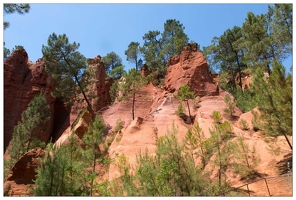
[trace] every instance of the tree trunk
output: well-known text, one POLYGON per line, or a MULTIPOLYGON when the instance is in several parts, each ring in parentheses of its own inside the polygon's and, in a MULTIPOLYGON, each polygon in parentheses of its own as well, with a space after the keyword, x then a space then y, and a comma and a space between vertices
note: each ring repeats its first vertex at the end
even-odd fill
POLYGON ((135 93, 133 93, 132 107, 132 118, 134 121, 134 114, 135 100, 135 93))
POLYGON ((95 117, 95 114, 89 101, 81 85, 79 79, 78 81, 78 77, 74 74, 76 73, 73 73, 73 69, 71 65, 68 61, 64 55, 62 51, 61 52, 63 55, 63 57, 66 63, 67 63, 71 70, 75 79, 75 80, 77 83, 83 95, 85 100, 86 100, 88 107, 87 105, 87 109, 92 115, 92 117, 95 117))
MULTIPOLYGON (((284 136, 291 150, 292 150, 292 146, 285 132, 285 131, 280 128, 282 133, 283 133, 284 136)), ((274 105, 272 97, 269 95, 269 100, 273 109, 276 110, 274 105)), ((279 119, 279 118, 277 112, 275 112, 276 118, 279 119)), ((279 124, 279 127, 281 127, 281 124, 280 120, 278 120, 279 124)))
POLYGON ((238 66, 239 78, 239 85, 241 88, 242 90, 242 84, 241 71, 240 64, 237 53, 236 51, 236 61, 238 66))
POLYGON ((222 166, 221 159, 220 144, 218 142, 218 149, 219 163, 219 174, 218 172, 219 180, 219 185, 221 188, 221 170, 222 166))
POLYGON ((235 81, 234 72, 232 66, 230 66, 231 71, 232 81, 231 80, 232 83, 233 91, 236 91, 236 85, 235 81))

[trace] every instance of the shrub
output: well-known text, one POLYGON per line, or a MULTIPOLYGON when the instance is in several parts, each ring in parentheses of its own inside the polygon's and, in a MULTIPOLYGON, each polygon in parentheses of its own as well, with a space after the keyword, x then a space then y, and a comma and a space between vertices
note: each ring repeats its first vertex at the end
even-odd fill
POLYGON ((261 125, 260 124, 259 117, 259 113, 255 111, 251 111, 251 112, 253 115, 252 123, 253 127, 253 130, 256 132, 260 130, 261 125))
POLYGON ((255 93, 251 91, 246 90, 244 91, 239 87, 238 87, 236 92, 233 92, 232 95, 234 96, 235 100, 235 101, 237 105, 244 113, 248 112, 253 109, 257 106, 257 104, 255 100, 255 93))
POLYGON ((222 122, 222 118, 223 120, 222 114, 218 111, 213 111, 212 115, 213 115, 214 122, 218 124, 221 124, 222 122))
POLYGON ((110 88, 111 103, 111 104, 114 103, 117 97, 119 84, 118 81, 115 81, 110 88))
POLYGON ((123 136, 121 135, 123 134, 118 134, 116 138, 116 142, 120 142, 123 136))
POLYGON ((249 130, 249 126, 246 120, 242 119, 239 121, 239 125, 241 129, 242 128, 244 130, 249 130))
POLYGON ((183 119, 185 117, 184 110, 182 103, 181 102, 178 106, 177 115, 181 118, 183 119))
POLYGON ((125 122, 123 121, 119 118, 118 120, 117 118, 116 125, 114 128, 115 133, 119 132, 123 127, 123 126, 125 122))
POLYGON ((226 102, 226 106, 224 110, 224 111, 229 114, 230 117, 232 118, 235 111, 236 104, 234 101, 233 103, 229 95, 226 95, 224 99, 225 104, 226 102))

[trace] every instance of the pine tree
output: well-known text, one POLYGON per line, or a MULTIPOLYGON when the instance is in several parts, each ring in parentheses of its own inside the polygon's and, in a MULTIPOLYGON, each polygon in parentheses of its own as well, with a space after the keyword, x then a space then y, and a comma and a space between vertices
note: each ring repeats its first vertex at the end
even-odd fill
POLYGON ((90 112, 93 113, 93 109, 88 96, 87 85, 90 85, 89 81, 91 80, 88 76, 92 76, 91 70, 87 70, 87 65, 86 58, 77 50, 81 44, 75 42, 71 44, 65 34, 61 35, 57 35, 53 32, 48 39, 48 46, 43 45, 42 48, 43 58, 45 62, 46 66, 46 70, 52 75, 53 79, 53 86, 55 87, 55 91, 53 93, 54 96, 59 98, 71 105, 73 98, 79 94, 83 94, 83 98, 87 103, 87 107, 90 112))
POLYGON ((67 169, 66 167, 67 178, 66 180, 67 184, 66 186, 67 196, 71 195, 78 196, 84 196, 89 195, 89 182, 87 178, 87 167, 89 167, 87 160, 88 160, 85 156, 85 151, 80 145, 78 141, 78 137, 75 133, 71 133, 69 137, 68 138, 68 142, 66 146, 65 144, 65 149, 64 154, 67 155, 67 169))
POLYGON ((106 56, 102 57, 102 60, 105 66, 107 74, 110 74, 111 70, 113 70, 118 67, 121 66, 122 66, 122 60, 119 55, 112 51, 113 52, 108 53, 106 56))
POLYGON ((201 168, 202 170, 206 167, 207 161, 208 163, 209 158, 206 146, 206 139, 204 133, 200 127, 198 122, 196 122, 192 129, 193 130, 188 130, 187 134, 185 136, 184 141, 185 145, 185 149, 187 149, 189 150, 193 160, 194 158, 194 154, 201 158, 202 164, 201 168))
MULTIPOLYGON (((214 37, 210 46, 203 48, 203 52, 207 57, 212 68, 219 69, 220 73, 224 73, 230 81, 229 82, 232 88, 232 91, 236 91, 236 75, 238 72, 239 78, 239 85, 242 89, 242 81, 241 72, 246 66, 243 61, 243 57, 244 53, 242 49, 238 47, 238 42, 242 37, 241 28, 235 25, 232 29, 228 29, 219 37, 214 37)), ((219 85, 221 85, 220 82, 219 80, 219 85)), ((226 89, 228 88, 223 88, 226 89)))
POLYGON ((162 33, 158 30, 154 31, 150 31, 143 36, 144 43, 140 50, 145 60, 151 71, 155 71, 159 78, 164 78, 166 73, 167 67, 166 65, 170 57, 179 54, 183 50, 184 46, 188 43, 189 39, 187 35, 184 32, 185 27, 178 20, 174 19, 168 19, 164 24, 164 29, 162 33))
POLYGON ((213 111, 212 116, 213 114, 213 117, 214 123, 219 124, 221 124, 223 119, 223 118, 222 114, 218 111, 213 111))
POLYGON ((177 139, 176 134, 178 134, 178 127, 173 123, 172 127, 168 130, 167 135, 160 137, 158 141, 156 155, 148 155, 148 149, 144 153, 140 152, 137 156, 137 163, 134 175, 130 172, 127 162, 122 162, 121 169, 126 169, 121 171, 122 188, 125 190, 127 195, 148 196, 200 196, 209 195, 209 190, 210 184, 207 178, 203 175, 201 170, 196 167, 194 160, 191 155, 189 155, 185 152, 184 145, 180 144, 177 139))
POLYGON ((231 146, 235 149, 234 154, 235 158, 235 162, 233 163, 234 167, 238 173, 242 175, 243 178, 251 175, 254 173, 255 173, 254 167, 258 164, 259 159, 256 154, 256 150, 254 145, 253 148, 254 149, 250 149, 249 145, 246 143, 244 137, 240 134, 235 142, 231 143, 234 146, 231 146))
POLYGON ((276 57, 279 62, 284 60, 286 58, 291 55, 292 51, 292 23, 293 19, 292 4, 275 4, 272 6, 268 5, 268 13, 266 14, 269 26, 269 29, 271 33, 272 41, 276 51, 277 57, 276 57))
POLYGON ((239 48, 244 50, 244 58, 249 66, 251 66, 256 69, 257 67, 262 68, 266 72, 270 73, 272 60, 276 59, 279 60, 281 56, 281 48, 282 47, 278 46, 277 39, 273 35, 273 31, 271 28, 271 24, 270 13, 258 15, 256 15, 250 11, 247 15, 246 21, 243 23, 241 31, 243 36, 238 43, 239 48))
POLYGON ((130 62, 135 64, 136 66, 136 70, 138 70, 142 61, 139 57, 140 57, 140 47, 138 42, 132 42, 128 45, 128 49, 126 50, 125 51, 125 55, 127 56, 127 60, 130 62))
POLYGON ((186 101, 188 109, 189 117, 189 122, 192 123, 193 123, 192 121, 189 105, 189 99, 195 99, 196 95, 194 92, 190 91, 190 87, 186 84, 185 84, 181 86, 178 92, 178 95, 174 95, 174 97, 182 101, 186 101))
POLYGON ((165 62, 167 62, 171 56, 174 56, 180 54, 184 47, 188 42, 189 40, 188 36, 183 32, 185 28, 181 22, 175 19, 168 19, 164 24, 164 30, 162 34, 162 39, 163 45, 162 54, 164 57, 165 62))
MULTIPOLYGON (((8 14, 18 12, 16 13, 21 14, 28 13, 30 9, 30 5, 28 4, 4 4, 3 8, 4 10, 4 14, 8 14)), ((4 22, 4 30, 10 26, 9 22, 5 21, 4 22)))
POLYGON ((264 79, 264 74, 262 70, 258 69, 254 77, 253 88, 256 94, 257 94, 256 99, 258 104, 258 108, 260 112, 260 120, 262 121, 263 131, 266 135, 276 137, 280 135, 284 135, 287 142, 292 151, 292 145, 287 136, 292 135, 292 77, 290 74, 286 74, 285 69, 282 65, 276 62, 273 62, 273 66, 271 74, 267 79, 268 80, 264 79))
POLYGON ((141 91, 140 90, 143 86, 147 84, 147 80, 142 76, 140 72, 135 69, 130 69, 124 76, 124 81, 121 83, 120 83, 118 88, 122 95, 119 99, 120 101, 123 100, 129 100, 132 96, 132 118, 134 121, 135 117, 135 108, 136 94, 141 91))
POLYGON ((124 66, 116 66, 115 68, 111 70, 109 74, 110 76, 111 77, 116 80, 121 78, 126 72, 124 69, 124 66))
POLYGON ((40 140, 43 134, 48 130, 46 125, 50 119, 50 109, 48 103, 41 91, 40 94, 34 97, 30 103, 28 108, 22 113, 21 122, 20 120, 14 128, 13 136, 7 151, 10 156, 10 168, 19 160, 19 158, 30 150, 34 148, 40 147, 44 147, 45 143, 40 140))
POLYGON ((96 175, 96 170, 97 160, 98 158, 103 156, 103 153, 99 146, 103 141, 103 139, 105 128, 104 122, 97 116, 96 116, 93 122, 89 127, 87 132, 83 137, 83 141, 85 145, 86 151, 86 155, 88 158, 87 160, 92 164, 92 168, 90 176, 91 183, 90 184, 90 196, 94 195, 93 194, 93 188, 94 180, 97 174, 96 175))
POLYGON ((72 132, 68 139, 68 144, 61 146, 50 143, 47 146, 46 150, 46 154, 44 158, 40 160, 41 166, 37 170, 37 176, 35 182, 34 194, 37 196, 82 196, 89 195, 89 181, 87 175, 87 162, 85 162, 83 151, 78 142, 77 136, 72 132))
POLYGON ((214 160, 214 165, 218 167, 218 192, 217 190, 218 195, 221 195, 228 187, 226 175, 225 173, 228 167, 231 163, 229 157, 230 159, 230 155, 232 155, 234 150, 233 146, 231 142, 226 142, 228 143, 224 142, 227 141, 231 138, 233 129, 232 125, 228 122, 226 121, 221 124, 217 125, 215 125, 214 129, 210 129, 210 131, 211 137, 208 139, 214 149, 214 150, 213 154, 215 151, 217 153, 214 160))
POLYGON ((224 99, 224 101, 226 105, 224 109, 225 112, 228 113, 231 118, 235 117, 233 116, 235 115, 233 115, 235 111, 236 105, 235 101, 232 101, 230 96, 228 95, 226 95, 224 99))
POLYGON ((41 166, 36 170, 37 172, 37 176, 35 182, 34 195, 37 196, 57 196, 59 193, 58 188, 59 190, 59 186, 60 180, 57 174, 61 172, 59 168, 57 166, 58 158, 58 152, 59 148, 55 147, 54 147, 52 143, 49 143, 46 148, 46 152, 45 156, 42 160, 40 159, 41 166))

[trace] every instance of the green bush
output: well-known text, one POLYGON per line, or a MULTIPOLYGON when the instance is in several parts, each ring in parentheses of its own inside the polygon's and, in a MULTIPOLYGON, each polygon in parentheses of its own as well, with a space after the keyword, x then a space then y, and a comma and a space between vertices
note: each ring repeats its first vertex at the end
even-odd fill
POLYGON ((259 113, 255 111, 251 111, 251 112, 253 115, 252 123, 253 127, 253 130, 256 132, 260 130, 261 125, 259 119, 259 113))
POLYGON ((116 125, 114 128, 115 133, 119 132, 123 127, 123 126, 125 122, 123 121, 119 118, 118 120, 117 118, 116 125))
POLYGON ((111 103, 111 104, 116 100, 117 94, 118 89, 119 85, 118 81, 115 81, 110 88, 111 103))
POLYGON ((244 130, 249 130, 249 126, 246 120, 242 119, 239 121, 239 125, 241 129, 242 128, 244 130))
POLYGON ((235 101, 237 105, 244 113, 248 112, 253 109, 257 106, 257 104, 255 100, 255 93, 251 91, 246 90, 244 91, 239 87, 237 87, 237 91, 236 92, 232 92, 232 94, 234 97, 235 101))
POLYGON ((226 106, 224 110, 224 111, 229 114, 230 117, 233 118, 233 115, 235 111, 236 103, 232 101, 230 96, 228 95, 226 95, 224 99, 225 104, 226 102, 226 106))
POLYGON ((222 114, 218 111, 213 111, 212 115, 213 115, 214 122, 218 124, 221 124, 223 119, 222 114))
POLYGON ((182 103, 181 102, 178 106, 177 115, 181 118, 183 119, 185 117, 184 110, 182 103))

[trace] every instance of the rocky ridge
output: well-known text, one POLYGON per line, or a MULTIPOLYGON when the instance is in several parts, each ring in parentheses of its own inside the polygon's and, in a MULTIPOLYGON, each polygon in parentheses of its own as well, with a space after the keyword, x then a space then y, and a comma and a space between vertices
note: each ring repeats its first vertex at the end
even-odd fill
MULTIPOLYGON (((290 151, 283 137, 278 138, 278 143, 281 148, 279 155, 273 155, 267 149, 268 145, 263 139, 260 132, 254 132, 251 128, 243 131, 238 122, 243 119, 251 126, 251 122, 253 115, 249 112, 243 114, 241 110, 237 107, 234 114, 238 120, 230 120, 224 110, 225 104, 224 97, 231 94, 218 88, 208 71, 205 56, 193 45, 187 45, 181 54, 170 59, 164 88, 156 87, 152 84, 143 87, 141 92, 136 95, 135 110, 135 119, 132 121, 131 109, 132 101, 116 102, 108 107, 109 89, 112 81, 107 80, 103 65, 99 56, 88 60, 88 65, 94 67, 96 73, 95 84, 92 86, 99 98, 92 101, 93 105, 97 106, 96 113, 102 117, 108 128, 108 135, 115 134, 115 137, 109 148, 109 157, 115 159, 117 154, 124 154, 129 160, 131 165, 136 164, 136 154, 140 151, 144 152, 147 147, 149 155, 154 155, 159 137, 164 136, 173 123, 177 126, 179 131, 177 137, 181 143, 185 135, 192 125, 186 124, 176 113, 178 106, 181 102, 174 98, 173 96, 183 84, 188 84, 191 88, 198 96, 196 101, 189 101, 191 113, 194 117, 194 121, 199 123, 206 137, 210 137, 209 129, 211 129, 213 124, 212 112, 215 110, 219 111, 223 116, 223 120, 228 121, 234 126, 234 132, 235 136, 243 135, 243 136, 250 147, 254 147, 260 158, 260 162, 256 169, 257 171, 265 176, 274 176, 284 173, 279 169, 283 168, 283 160, 288 159, 290 151), (119 132, 114 134, 114 128, 118 119, 124 120, 124 128, 119 132)), ((84 102, 77 102, 72 108, 72 110, 67 117, 55 144, 58 145, 66 144, 69 135, 76 131, 78 138, 81 139, 91 121, 92 116, 86 111, 82 116, 81 114, 86 105, 84 102), (76 121, 79 115, 80 119, 76 121), (75 126, 72 125, 75 120, 75 126)), ((28 196, 29 192, 24 192, 24 184, 17 181, 19 178, 19 172, 14 168, 11 173, 9 181, 12 186, 11 193, 28 196)), ((253 196, 268 196, 261 189, 265 186, 259 182, 250 186, 253 196)), ((111 179, 119 177, 119 171, 115 165, 111 164, 108 174, 105 174, 104 179, 111 179)), ((232 178, 228 180, 235 188, 246 183, 237 176, 234 176, 230 170, 228 176, 232 178)), ((23 70, 17 71, 13 71, 13 67, 7 67, 6 73, 19 73, 18 84, 15 88, 19 87, 21 78, 24 74, 29 73, 24 64, 23 70)), ((18 64, 25 61, 28 63, 26 55, 22 52, 23 58, 16 61, 18 64)), ((26 165, 20 160, 18 165, 20 170, 26 165), (24 166, 19 166, 21 162, 24 166)), ((217 171, 213 171, 211 178, 217 178, 217 171)), ((28 176, 22 175, 29 178, 25 181, 33 180, 32 175, 28 176)), ((141 74, 148 74, 144 66, 141 74)), ((276 191, 273 195, 283 195, 283 193, 276 191)), ((206 170, 210 171, 212 166, 207 166, 206 170)), ((7 90, 13 84, 9 83, 7 90)), ((184 103, 183 107, 187 108, 184 103)), ((9 106, 14 107, 14 104, 9 106)), ((29 163, 32 161, 25 161, 29 163)))

